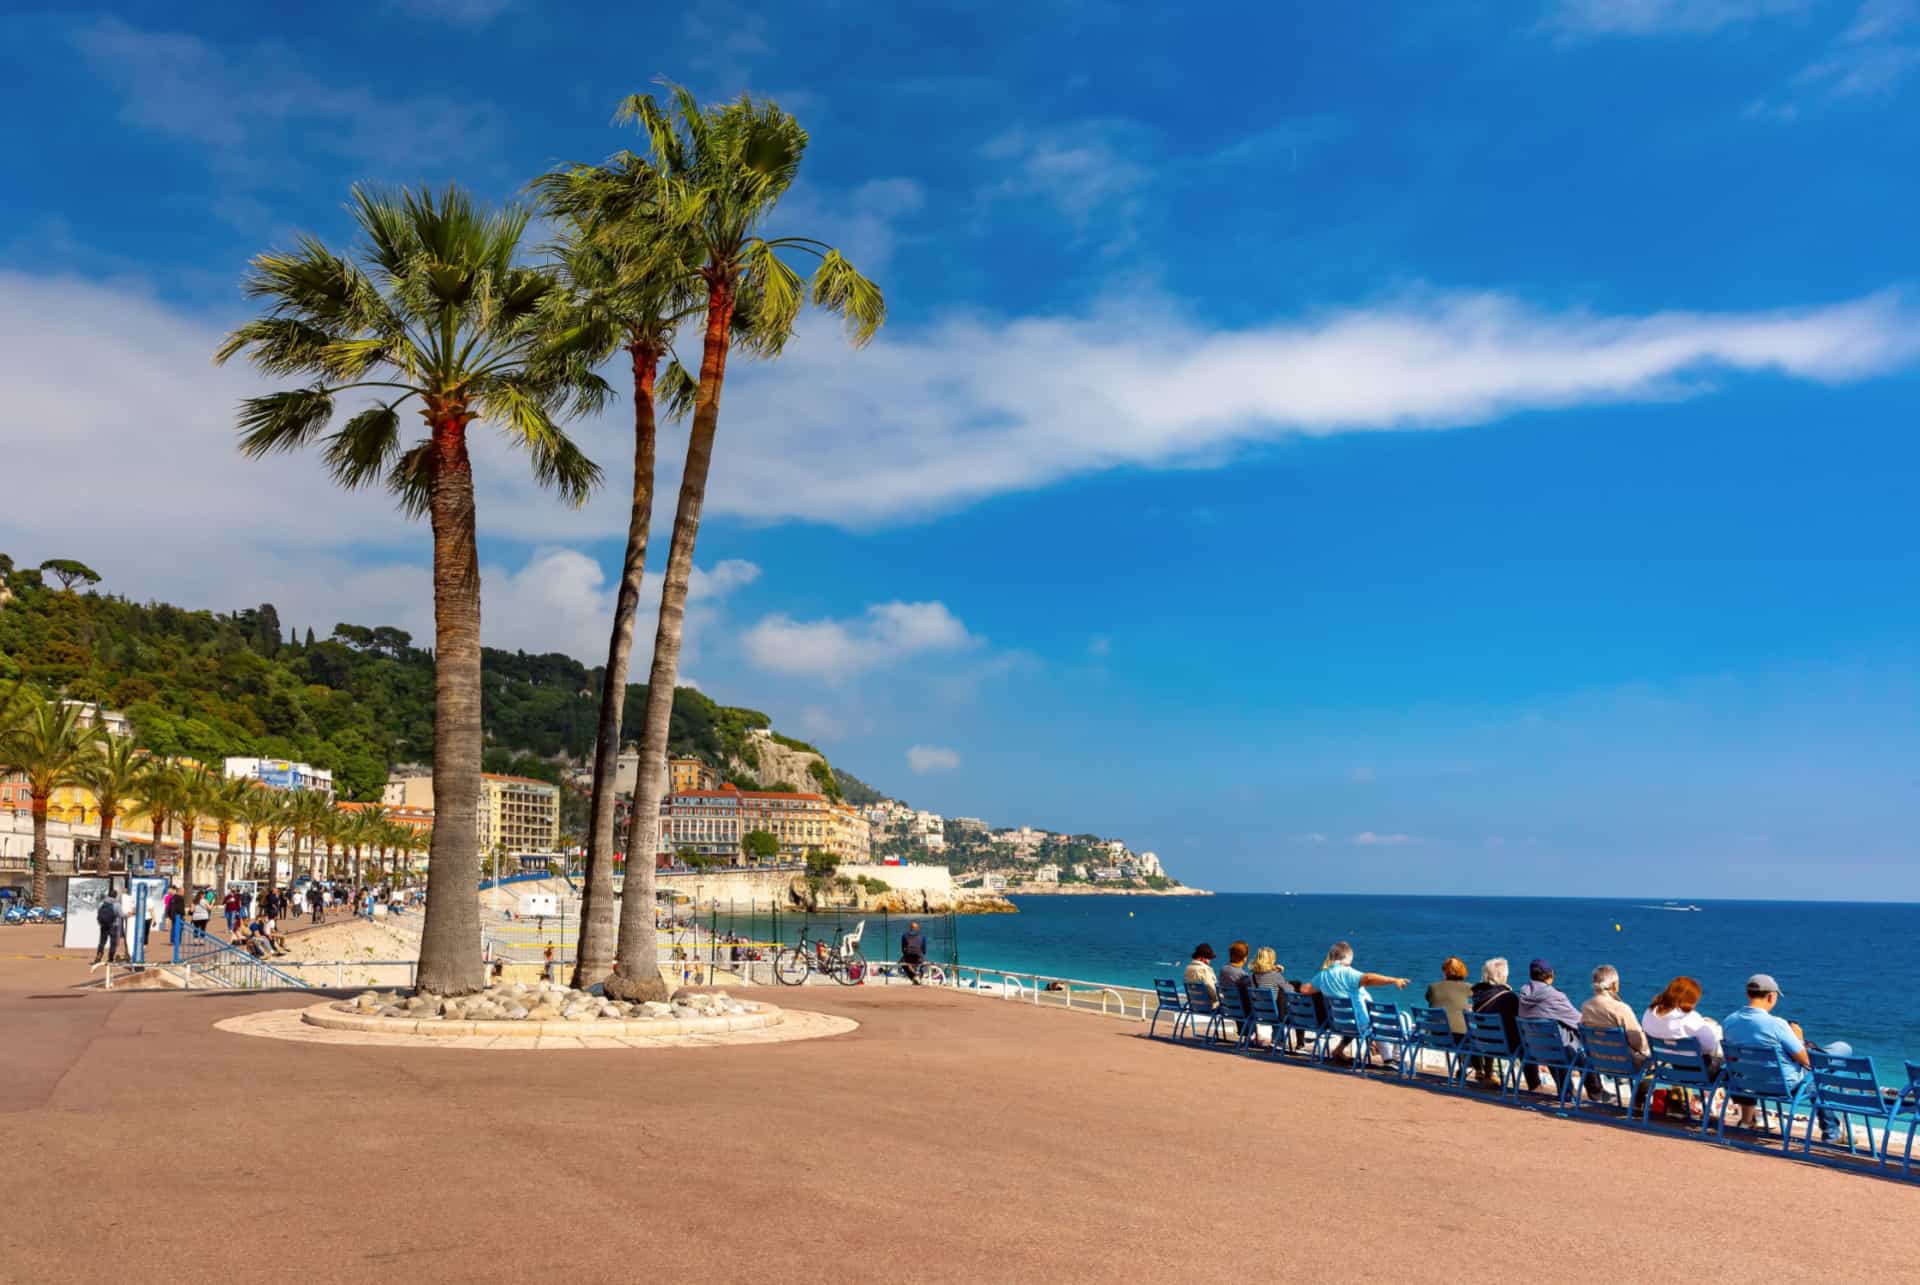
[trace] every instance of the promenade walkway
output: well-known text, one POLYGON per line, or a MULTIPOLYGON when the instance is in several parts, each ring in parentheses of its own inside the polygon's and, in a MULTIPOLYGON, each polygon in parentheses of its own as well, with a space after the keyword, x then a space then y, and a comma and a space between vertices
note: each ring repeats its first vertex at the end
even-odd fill
POLYGON ((369 1280, 1224 1281, 1291 1275, 1276 1260, 1349 1281, 1913 1279, 1920 1188, 1794 1162, 1145 1041, 1137 1027, 912 987, 808 988, 804 1005, 861 1022, 848 1036, 752 1048, 539 1053, 337 1047, 242 1037, 210 1029, 226 1016, 305 1001, 258 994, 73 991, 86 969, 70 960, 0 958, 0 1182, 12 1229, 0 1246, 0 1282, 162 1280, 200 1278, 214 1246, 279 1245, 277 1254, 248 1254, 247 1280, 369 1280))

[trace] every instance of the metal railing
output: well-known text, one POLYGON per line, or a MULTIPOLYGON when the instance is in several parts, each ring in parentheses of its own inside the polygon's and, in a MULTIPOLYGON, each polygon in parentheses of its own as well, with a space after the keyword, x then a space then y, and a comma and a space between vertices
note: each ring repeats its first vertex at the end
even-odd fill
POLYGON ((196 928, 190 928, 183 940, 177 959, 164 967, 184 968, 183 978, 190 989, 196 976, 216 987, 231 989, 309 989, 308 984, 285 970, 217 939, 196 928))
POLYGON ((1153 990, 1064 977, 981 966, 961 965, 946 967, 948 986, 961 992, 1066 1009, 1143 1020, 1150 1018, 1155 998, 1153 990))

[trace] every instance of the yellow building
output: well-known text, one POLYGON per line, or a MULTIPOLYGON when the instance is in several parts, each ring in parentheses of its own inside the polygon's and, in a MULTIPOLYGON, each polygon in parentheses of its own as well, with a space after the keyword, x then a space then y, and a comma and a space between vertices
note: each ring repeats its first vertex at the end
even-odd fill
MULTIPOLYGON (((553 784, 529 778, 484 773, 481 777, 481 789, 476 824, 481 853, 489 854, 502 847, 509 853, 556 851, 559 839, 559 789, 553 784)), ((389 779, 382 796, 389 813, 398 816, 401 810, 431 817, 435 807, 431 774, 389 779)))
POLYGON ((834 853, 844 864, 866 864, 871 858, 871 825, 861 810, 845 803, 835 803, 830 806, 828 820, 828 850, 834 853))
POLYGON ((718 774, 712 766, 695 757, 680 757, 669 759, 669 794, 683 794, 699 791, 713 791, 719 788, 718 774))

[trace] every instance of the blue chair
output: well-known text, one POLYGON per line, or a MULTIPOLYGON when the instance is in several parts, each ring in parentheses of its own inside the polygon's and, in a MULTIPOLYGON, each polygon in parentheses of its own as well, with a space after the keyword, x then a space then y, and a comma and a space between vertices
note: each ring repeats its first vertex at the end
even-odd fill
POLYGON ((1157 1005, 1150 1022, 1149 1037, 1154 1037, 1159 1017, 1164 1014, 1172 1014, 1172 1025, 1170 1039, 1179 1040, 1181 1030, 1190 1013, 1185 996, 1178 983, 1170 979, 1155 978, 1153 984, 1157 1005))
POLYGON ((1351 1058, 1350 1068, 1357 1073, 1364 1073, 1367 1068, 1367 1028, 1354 1000, 1338 996, 1327 996, 1327 1041, 1337 1040, 1346 1042, 1351 1058))
POLYGON ((1393 1069, 1397 1078, 1405 1079, 1411 1074, 1410 1063, 1416 1059, 1420 1045, 1419 1038, 1412 1028, 1412 1019, 1393 1002, 1372 1002, 1369 1007, 1368 1033, 1363 1050, 1363 1057, 1370 1057, 1375 1051, 1393 1069))
POLYGON ((1913 1145, 1916 1128, 1920 1123, 1915 1117, 1920 1115, 1920 1064, 1909 1062, 1904 1063, 1908 1078, 1908 1083, 1900 1098, 1904 1108, 1908 1113, 1908 1132, 1903 1164, 1903 1173, 1910 1176, 1913 1145))
POLYGON ((1895 1128, 1903 1122, 1907 1125, 1909 1141, 1904 1172, 1911 1171, 1911 1139, 1916 1126, 1920 1124, 1920 1102, 1913 1093, 1911 1081, 1917 1067, 1908 1063, 1910 1084, 1905 1092, 1888 1092, 1881 1087, 1871 1056, 1839 1055, 1809 1049, 1815 1110, 1809 1114, 1803 1150, 1811 1152, 1815 1118, 1824 1111, 1837 1117, 1843 1125, 1849 1152, 1856 1150, 1851 1124, 1857 1117, 1865 1122, 1870 1152, 1877 1164, 1884 1163, 1895 1128), (1878 1140, 1873 1136, 1876 1124, 1881 1132, 1878 1140))
POLYGON ((1621 1105, 1620 1097, 1622 1085, 1627 1087, 1629 1095, 1624 1106, 1629 1123, 1645 1089, 1646 1063, 1633 1052, 1626 1030, 1622 1028, 1583 1029, 1582 1035, 1588 1074, 1599 1077, 1603 1085, 1612 1084, 1615 1105, 1621 1105))
POLYGON ((1647 1092, 1642 1108, 1642 1123, 1650 1121, 1654 1090, 1662 1088, 1688 1095, 1698 1091, 1702 1097, 1701 1131, 1704 1137, 1711 1123, 1711 1102, 1714 1092, 1724 1086, 1724 1071, 1712 1065, 1696 1041, 1689 1039, 1650 1038, 1650 1058, 1646 1081, 1647 1092))
POLYGON ((1285 998, 1284 1023, 1286 1035, 1302 1037, 1310 1061, 1317 1063, 1323 1060, 1328 1030, 1315 996, 1296 991, 1288 991, 1285 998))
POLYGON ((1418 1076, 1420 1063, 1419 1052, 1423 1050, 1436 1052, 1441 1056, 1446 1082, 1457 1089, 1466 1075, 1469 1061, 1467 1036, 1453 1030, 1447 1009, 1430 1007, 1412 1009, 1412 1015, 1417 1046, 1409 1060, 1413 1075, 1418 1076))
POLYGON ((1792 1127, 1800 1107, 1811 1104, 1812 1076, 1804 1073, 1790 1081, 1774 1048, 1758 1045, 1724 1045, 1726 1059, 1724 1075, 1727 1096, 1722 1102, 1718 1120, 1718 1134, 1725 1141, 1725 1117, 1735 1095, 1753 1099, 1760 1106, 1762 1126, 1767 1124, 1770 1104, 1779 1116, 1783 1154, 1790 1146, 1792 1127))
POLYGON ((1517 1021, 1525 1064, 1543 1066, 1552 1071, 1557 1087, 1558 1109, 1562 1112, 1578 1110, 1581 1084, 1586 1069, 1584 1052, 1561 1024, 1551 1019, 1523 1018, 1517 1021))
POLYGON ((1185 984, 1188 1009, 1186 1031, 1190 1038, 1197 1029, 1201 1029, 1201 1038, 1210 1045, 1218 1038, 1225 1017, 1217 998, 1204 983, 1189 982, 1185 984), (1199 1026, 1199 1020, 1204 1017, 1207 1021, 1203 1030, 1199 1026))
POLYGON ((1238 987, 1231 983, 1222 983, 1219 988, 1220 1008, 1222 1024, 1231 1021, 1234 1031, 1234 1043, 1236 1050, 1244 1052, 1251 1041, 1254 1028, 1246 999, 1238 987))
POLYGON ((1499 1014, 1472 1012, 1468 1014, 1468 1050, 1472 1056, 1486 1059, 1496 1067, 1502 1096, 1517 1099, 1521 1076, 1519 1056, 1508 1035, 1505 1022, 1499 1014))
POLYGON ((1284 1001, 1278 991, 1256 986, 1251 993, 1251 1021, 1256 1026, 1265 1024, 1272 1032, 1271 1052, 1278 1057, 1284 1050, 1285 1037, 1284 1026, 1284 1001))

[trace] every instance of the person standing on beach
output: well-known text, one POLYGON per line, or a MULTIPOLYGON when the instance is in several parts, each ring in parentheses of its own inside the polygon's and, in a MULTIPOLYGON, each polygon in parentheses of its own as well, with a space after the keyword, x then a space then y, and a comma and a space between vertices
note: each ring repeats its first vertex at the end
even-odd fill
POLYGON ((920 986, 920 972, 923 967, 927 949, 926 938, 918 921, 910 921, 908 930, 901 935, 901 968, 913 985, 920 986))

